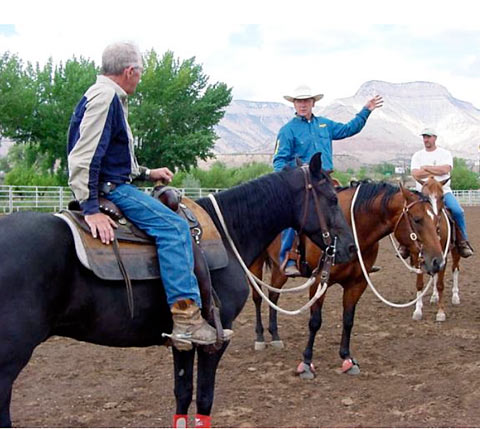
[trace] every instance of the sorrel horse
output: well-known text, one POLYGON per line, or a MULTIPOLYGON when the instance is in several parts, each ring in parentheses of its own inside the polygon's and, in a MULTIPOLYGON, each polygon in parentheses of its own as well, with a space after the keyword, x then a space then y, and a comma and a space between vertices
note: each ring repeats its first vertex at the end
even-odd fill
MULTIPOLYGON (((452 258, 452 304, 456 305, 460 304, 459 289, 460 255, 457 250, 456 246, 452 245, 452 240, 447 245, 448 228, 447 220, 444 214, 445 205, 443 199, 443 187, 450 178, 438 182, 433 175, 424 180, 418 182, 422 184, 422 193, 428 197, 431 203, 435 215, 437 219, 441 243, 444 250, 448 245, 452 258)), ((445 321, 446 317, 444 301, 444 282, 446 267, 446 262, 445 265, 434 278, 434 289, 430 301, 433 304, 437 303, 436 321, 441 322, 445 321)), ((423 274, 419 273, 416 279, 416 284, 418 299, 412 318, 420 321, 423 317, 423 302, 420 294, 424 284, 423 274)), ((412 266, 417 266, 419 258, 418 252, 411 252, 411 262, 412 266)), ((450 224, 450 236, 454 238, 455 232, 455 226, 450 224)))
MULTIPOLYGON (((339 203, 347 219, 351 225, 350 209, 357 186, 361 186, 357 195, 354 213, 359 245, 367 271, 371 269, 377 257, 379 241, 394 231, 397 240, 413 251, 419 245, 422 249, 423 258, 422 269, 429 274, 437 273, 443 266, 443 258, 430 203, 424 196, 419 193, 386 183, 361 182, 349 187, 338 190, 339 203), (416 239, 412 240, 412 232, 416 234, 416 239)), ((342 371, 354 374, 359 372, 359 368, 350 351, 350 341, 356 306, 367 285, 359 261, 356 259, 351 262, 333 265, 328 284, 340 283, 343 288, 343 327, 339 353, 343 362, 342 371)), ((303 354, 303 361, 296 370, 302 378, 314 378, 312 362, 314 339, 322 323, 322 308, 326 293, 311 307, 308 344, 303 354)), ((269 261, 272 270, 271 285, 279 289, 288 281, 279 268, 279 255, 280 241, 278 237, 252 266, 252 271, 257 277, 261 278, 263 262, 269 261)), ((261 300, 254 289, 252 296, 256 307, 256 349, 264 340, 261 312, 261 300)), ((305 256, 310 268, 315 267, 322 253, 318 246, 306 239, 305 256)), ((282 345, 278 332, 276 311, 270 308, 269 330, 275 345, 282 345)), ((279 293, 270 293, 270 298, 275 304, 278 300, 279 293)), ((319 280, 310 289, 310 297, 314 295, 319 280)))
MULTIPOLYGON (((102 281, 81 264, 76 256, 73 239, 67 223, 52 214, 23 212, 9 215, 0 220, 0 427, 11 426, 10 405, 13 382, 29 360, 35 347, 55 334, 102 345, 125 347, 142 347, 165 344, 161 333, 170 333, 172 329, 171 316, 161 284, 157 281, 132 281, 136 312, 131 319, 123 281, 102 281)), ((251 264, 276 236, 287 227, 300 228, 318 245, 325 248, 320 224, 325 225, 332 237, 336 237, 336 250, 339 261, 345 262, 351 258, 355 248, 351 232, 339 207, 334 188, 327 174, 321 170, 321 159, 318 153, 307 166, 270 174, 218 194, 216 198, 231 236, 245 263, 251 264)), ((215 377, 218 364, 227 346, 226 342, 221 349, 210 353, 201 346, 185 353, 173 348, 176 407, 176 415, 186 416, 192 400, 195 350, 198 354, 196 407, 199 426, 210 424, 210 415, 213 403, 215 377)), ((232 254, 230 246, 226 244, 229 262, 225 268, 211 271, 212 284, 221 304, 221 322, 228 329, 245 304, 249 290, 247 281, 238 261, 232 254)), ((219 227, 218 220, 209 197, 198 201, 219 227)))

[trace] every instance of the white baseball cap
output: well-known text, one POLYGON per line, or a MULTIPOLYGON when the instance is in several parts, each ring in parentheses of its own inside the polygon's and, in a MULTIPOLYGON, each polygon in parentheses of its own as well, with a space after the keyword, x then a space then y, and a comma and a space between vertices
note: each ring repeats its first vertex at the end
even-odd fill
POLYGON ((429 136, 433 136, 437 137, 437 135, 436 131, 432 128, 425 128, 420 135, 424 136, 425 135, 429 136))

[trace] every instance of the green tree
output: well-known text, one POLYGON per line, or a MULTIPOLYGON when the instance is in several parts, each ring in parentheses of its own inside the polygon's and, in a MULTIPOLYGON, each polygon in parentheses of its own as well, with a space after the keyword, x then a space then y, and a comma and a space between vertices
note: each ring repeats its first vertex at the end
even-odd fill
POLYGON ((454 158, 454 163, 451 175, 452 180, 451 185, 452 189, 459 190, 479 189, 480 186, 477 174, 470 170, 467 165, 465 160, 461 158, 454 158))
POLYGON ((147 54, 144 62, 145 68, 136 93, 130 102, 130 121, 134 134, 138 140, 138 148, 137 155, 140 163, 149 166, 165 166, 187 170, 196 166, 198 158, 205 160, 212 155, 211 151, 217 137, 214 131, 214 127, 224 115, 224 109, 231 101, 231 90, 223 83, 208 84, 208 77, 204 74, 201 66, 195 63, 195 58, 182 61, 174 58, 173 52, 166 52, 161 59, 153 49, 147 54))
POLYGON ((51 59, 41 68, 38 64, 34 67, 29 63, 25 66, 17 56, 6 52, 0 59, 0 134, 13 140, 17 143, 30 145, 30 150, 42 155, 43 163, 37 163, 35 167, 40 169, 39 173, 53 172, 55 164, 59 159, 61 169, 66 170, 66 138, 69 121, 75 106, 85 91, 95 80, 97 69, 92 61, 74 58, 68 61, 63 65, 54 66, 51 59))

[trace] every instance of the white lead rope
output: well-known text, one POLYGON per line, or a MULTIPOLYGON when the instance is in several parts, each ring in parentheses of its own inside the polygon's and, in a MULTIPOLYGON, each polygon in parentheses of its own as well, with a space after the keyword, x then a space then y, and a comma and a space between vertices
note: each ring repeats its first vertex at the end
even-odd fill
POLYGON ((322 283, 321 287, 317 288, 315 295, 305 305, 298 309, 291 311, 283 309, 275 304, 266 296, 257 282, 258 281, 269 289, 280 293, 298 291, 302 290, 314 284, 316 277, 314 276, 310 277, 305 284, 298 287, 284 290, 275 288, 261 281, 249 271, 237 249, 229 233, 222 214, 217 202, 213 194, 209 194, 208 196, 212 203, 218 218, 221 224, 230 245, 242 268, 253 286, 262 298, 267 302, 270 307, 283 314, 288 315, 297 315, 311 307, 326 291, 328 283, 322 283))
POLYGON ((354 195, 351 206, 351 211, 352 229, 355 241, 357 248, 357 255, 365 278, 368 284, 376 296, 384 303, 392 307, 399 308, 404 308, 416 304, 425 294, 429 288, 433 281, 434 277, 432 276, 426 287, 423 290, 415 299, 409 302, 402 304, 393 303, 384 298, 380 294, 376 289, 372 283, 369 277, 363 261, 357 235, 354 217, 354 207, 357 196, 361 185, 358 185, 357 189, 354 195))

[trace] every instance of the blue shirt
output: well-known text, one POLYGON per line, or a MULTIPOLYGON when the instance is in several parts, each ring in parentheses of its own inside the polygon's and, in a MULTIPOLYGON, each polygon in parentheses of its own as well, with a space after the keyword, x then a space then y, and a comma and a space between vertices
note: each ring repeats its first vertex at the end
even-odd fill
POLYGON ((340 140, 354 135, 362 130, 371 111, 365 107, 351 120, 345 124, 333 121, 324 117, 317 117, 313 115, 309 121, 305 118, 297 115, 280 129, 277 139, 275 152, 273 159, 273 166, 275 171, 281 171, 286 165, 295 166, 295 158, 299 157, 303 163, 308 163, 314 154, 318 152, 322 152, 322 168, 325 170, 333 170, 332 140, 340 140))

